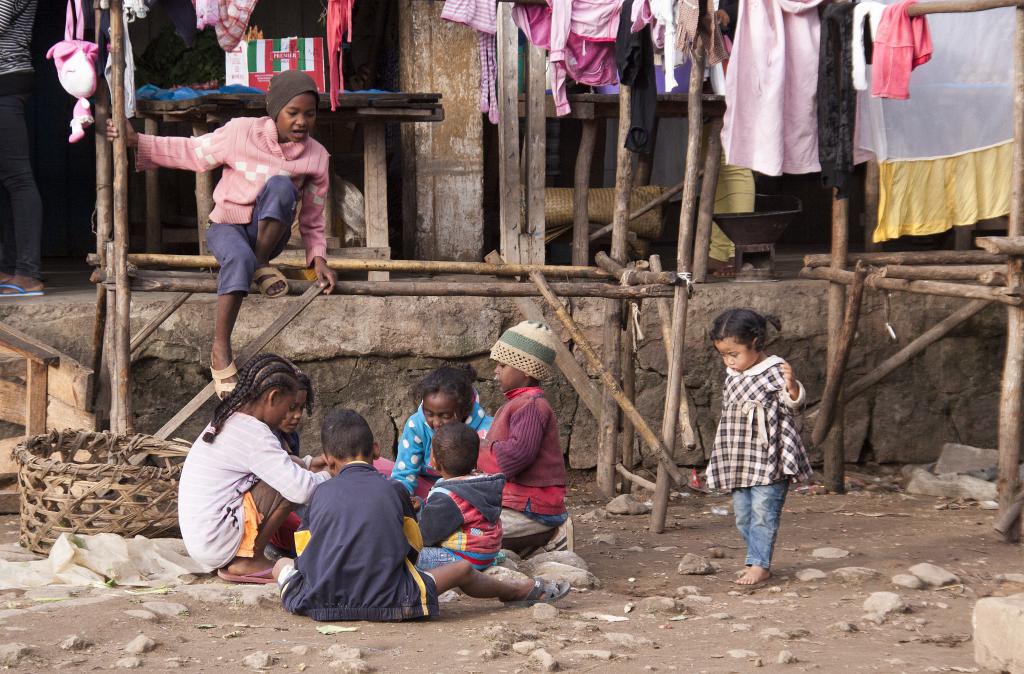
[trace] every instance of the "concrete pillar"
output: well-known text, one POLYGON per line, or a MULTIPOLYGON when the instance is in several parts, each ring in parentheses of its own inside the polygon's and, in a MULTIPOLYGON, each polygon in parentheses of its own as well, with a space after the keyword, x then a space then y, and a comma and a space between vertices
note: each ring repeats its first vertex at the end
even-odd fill
POLYGON ((441 20, 442 3, 425 0, 400 0, 399 23, 401 88, 406 92, 441 93, 445 114, 443 123, 402 124, 403 173, 403 254, 407 257, 436 260, 481 260, 483 252, 483 120, 479 110, 479 78, 480 74, 478 34, 467 27, 441 20))

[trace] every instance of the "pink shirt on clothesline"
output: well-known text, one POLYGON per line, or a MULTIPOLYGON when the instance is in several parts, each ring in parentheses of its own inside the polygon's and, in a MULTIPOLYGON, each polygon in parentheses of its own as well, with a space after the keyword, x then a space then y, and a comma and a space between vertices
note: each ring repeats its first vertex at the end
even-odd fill
POLYGON ((909 99, 909 83, 911 71, 930 60, 932 55, 932 43, 926 17, 910 17, 906 10, 918 0, 904 0, 885 8, 874 39, 873 49, 871 94, 876 97, 904 100, 909 99))

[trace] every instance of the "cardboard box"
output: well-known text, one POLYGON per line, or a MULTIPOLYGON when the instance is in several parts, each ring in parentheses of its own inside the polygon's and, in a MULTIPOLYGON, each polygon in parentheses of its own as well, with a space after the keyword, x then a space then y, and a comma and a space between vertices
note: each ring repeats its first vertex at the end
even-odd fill
POLYGON ((325 68, 323 38, 299 37, 269 39, 241 42, 236 49, 226 54, 226 84, 240 84, 260 89, 264 91, 268 89, 270 80, 276 73, 289 70, 300 70, 309 74, 317 84, 319 92, 325 93, 325 68))

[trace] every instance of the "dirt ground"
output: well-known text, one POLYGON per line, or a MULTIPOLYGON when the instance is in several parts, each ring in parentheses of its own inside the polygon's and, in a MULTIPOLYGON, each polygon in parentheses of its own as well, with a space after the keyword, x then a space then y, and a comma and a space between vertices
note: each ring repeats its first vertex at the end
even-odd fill
MULTIPOLYGON (((598 589, 575 591, 560 603, 557 616, 541 620, 532 609, 504 609, 495 602, 462 598, 443 605, 440 619, 404 624, 350 623, 357 631, 323 635, 315 622, 287 614, 268 597, 257 605, 198 600, 179 589, 164 595, 130 595, 122 589, 43 593, 0 592, 0 644, 21 643, 31 648, 16 667, 24 671, 92 671, 133 664, 147 672, 180 667, 199 672, 252 671, 242 660, 260 650, 270 656, 268 670, 303 671, 525 672, 539 668, 535 660, 508 647, 512 641, 535 641, 553 656, 562 670, 589 672, 687 671, 697 672, 795 671, 976 672, 970 639, 972 606, 979 597, 1024 592, 1024 586, 998 581, 996 575, 1023 572, 1021 548, 1000 543, 991 530, 994 513, 972 504, 865 489, 842 496, 793 493, 787 502, 775 560, 775 581, 748 592, 729 582, 743 563, 743 549, 731 515, 713 514, 711 506, 731 507, 727 497, 694 495, 674 497, 665 534, 649 533, 647 516, 593 517, 599 506, 586 485, 572 489, 571 507, 575 519, 577 548, 601 583, 598 589), (963 584, 936 590, 896 589, 889 577, 925 560, 958 574, 963 584), (874 591, 897 591, 911 610, 880 625, 864 619, 863 601, 874 591), (187 605, 187 614, 147 621, 124 613, 154 600, 187 605), (687 552, 705 555, 721 568, 714 575, 692 576, 677 573, 678 560, 687 552), (662 614, 645 615, 627 606, 654 595, 686 599, 662 614), (156 642, 155 649, 126 662, 123 647, 141 632, 156 642), (871 568, 879 575, 860 582, 841 582, 831 571, 850 566, 871 568), (359 648, 364 664, 329 665, 346 646, 359 648), (814 558, 813 549, 832 546, 851 553, 840 560, 814 558), (93 645, 80 650, 63 650, 57 645, 74 633, 93 645), (829 573, 824 580, 800 582, 794 574, 810 567, 829 573), (777 664, 781 650, 790 650, 798 662, 777 664), (593 541, 595 536, 614 535, 614 544, 593 541), (596 614, 627 619, 609 623, 596 614), (854 625, 854 632, 835 626, 843 622, 854 625), (761 633, 767 628, 779 628, 774 637, 761 633)), ((0 544, 16 541, 17 517, 0 518, 0 544)))

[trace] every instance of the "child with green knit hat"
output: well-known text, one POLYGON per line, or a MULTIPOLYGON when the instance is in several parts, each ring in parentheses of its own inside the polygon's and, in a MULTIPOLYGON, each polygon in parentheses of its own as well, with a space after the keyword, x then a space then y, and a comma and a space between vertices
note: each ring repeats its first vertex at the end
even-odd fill
POLYGON ((496 411, 490 430, 480 446, 478 468, 486 473, 504 473, 506 482, 503 492, 501 521, 504 532, 503 547, 524 554, 537 550, 571 550, 573 546, 572 523, 565 506, 566 468, 555 415, 539 383, 551 375, 559 340, 547 325, 533 321, 524 321, 505 331, 491 349, 491 359, 496 361, 495 379, 508 401, 496 411))

